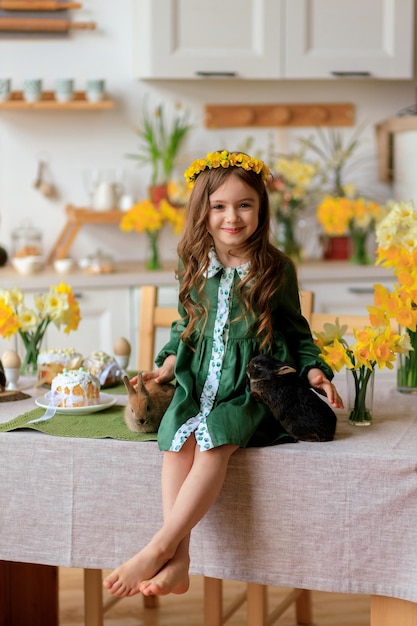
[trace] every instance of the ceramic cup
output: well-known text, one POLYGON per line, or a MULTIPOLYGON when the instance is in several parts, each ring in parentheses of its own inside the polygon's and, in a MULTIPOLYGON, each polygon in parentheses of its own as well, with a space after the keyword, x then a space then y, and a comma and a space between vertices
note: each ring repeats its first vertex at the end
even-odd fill
POLYGON ((102 100, 104 96, 105 84, 105 79, 91 79, 87 80, 86 89, 86 97, 89 102, 98 102, 102 100))
POLYGON ((55 82, 55 97, 56 101, 63 103, 68 102, 72 100, 74 96, 74 79, 57 79, 55 82))
POLYGON ((133 206, 135 202, 133 196, 129 194, 122 194, 119 200, 119 208, 123 211, 129 211, 132 206, 133 206))
POLYGON ((25 101, 30 102, 36 102, 41 99, 42 91, 42 79, 25 79, 23 87, 23 93, 25 101))
POLYGON ((11 79, 0 79, 0 101, 5 102, 3 101, 7 101, 10 97, 11 91, 11 79))

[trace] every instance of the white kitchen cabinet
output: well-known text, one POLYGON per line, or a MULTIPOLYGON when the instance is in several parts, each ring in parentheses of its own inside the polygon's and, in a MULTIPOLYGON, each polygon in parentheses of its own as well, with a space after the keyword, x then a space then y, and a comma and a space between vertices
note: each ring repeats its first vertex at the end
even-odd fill
POLYGON ((388 79, 413 79, 414 0, 287 0, 285 6, 285 66, 284 73, 286 78, 313 78, 317 79, 344 76, 365 76, 388 79))
POLYGON ((135 73, 141 79, 195 79, 209 77, 256 79, 334 79, 343 76, 367 76, 383 79, 409 79, 413 77, 414 0, 227 0, 214 0, 208 4, 205 0, 134 0, 135 14, 134 19, 135 73))
POLYGON ((82 318, 77 331, 65 334, 62 327, 59 331, 53 323, 49 325, 43 348, 61 348, 72 347, 85 356, 94 351, 101 350, 113 355, 113 347, 116 339, 123 336, 132 342, 131 331, 130 296, 130 290, 126 288, 109 290, 105 289, 84 288, 73 290, 79 303, 82 318))
POLYGON ((214 77, 265 78, 280 78, 281 0, 213 0, 209 2, 202 0, 134 0, 135 12, 134 22, 135 60, 136 73, 140 78, 179 79, 214 77))

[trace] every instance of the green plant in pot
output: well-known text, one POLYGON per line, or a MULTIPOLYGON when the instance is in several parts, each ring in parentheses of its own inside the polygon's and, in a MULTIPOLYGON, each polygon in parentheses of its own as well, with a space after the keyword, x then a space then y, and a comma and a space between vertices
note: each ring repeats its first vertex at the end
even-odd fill
MULTIPOLYGON (((146 99, 143 104, 139 125, 136 131, 139 141, 139 149, 137 154, 127 154, 129 158, 135 159, 140 167, 151 165, 151 188, 160 187, 166 187, 172 176, 173 170, 181 147, 186 136, 192 127, 189 121, 189 111, 182 109, 179 105, 175 106, 173 111, 169 112, 161 103, 154 110, 150 109, 146 99)), ((157 198, 151 198, 154 202, 157 198)))

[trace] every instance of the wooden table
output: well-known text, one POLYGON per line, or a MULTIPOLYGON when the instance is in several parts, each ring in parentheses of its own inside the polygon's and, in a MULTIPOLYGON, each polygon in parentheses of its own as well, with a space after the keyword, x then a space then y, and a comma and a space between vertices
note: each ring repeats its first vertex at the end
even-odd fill
MULTIPOLYGON (((417 626, 417 397, 396 393, 392 379, 377 375, 374 424, 368 428, 353 428, 347 423, 346 414, 340 412, 336 441, 328 443, 301 443, 258 449, 240 450, 232 457, 224 487, 217 502, 193 532, 191 546, 191 573, 222 579, 240 580, 268 585, 371 595, 371 626, 417 626)), ((159 482, 162 458, 155 442, 145 443, 54 437, 28 430, 0 434, 0 560, 78 567, 86 569, 88 626, 98 626, 101 618, 101 588, 96 584, 101 570, 115 567, 148 542, 162 521, 159 482)), ((2 404, 1 422, 5 421, 33 407, 33 400, 2 404)))

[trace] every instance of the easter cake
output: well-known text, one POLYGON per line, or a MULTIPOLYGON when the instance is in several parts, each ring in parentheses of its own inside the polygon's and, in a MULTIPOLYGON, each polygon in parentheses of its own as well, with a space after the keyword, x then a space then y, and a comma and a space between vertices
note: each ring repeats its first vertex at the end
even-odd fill
POLYGON ((99 403, 100 393, 100 383, 97 377, 82 367, 77 370, 66 370, 54 377, 51 384, 51 396, 55 406, 64 407, 76 407, 93 405, 99 403))

